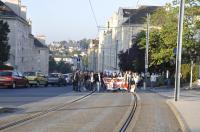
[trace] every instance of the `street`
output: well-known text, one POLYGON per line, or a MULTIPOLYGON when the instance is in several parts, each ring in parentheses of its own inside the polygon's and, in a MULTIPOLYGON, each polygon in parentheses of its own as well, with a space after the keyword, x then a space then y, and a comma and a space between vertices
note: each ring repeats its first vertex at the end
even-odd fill
MULTIPOLYGON (((40 88, 18 89, 0 89, 1 93, 0 95, 1 99, 1 106, 9 106, 17 109, 12 113, 0 113, 0 129, 5 132, 25 132, 29 131, 36 132, 61 132, 68 131, 72 132, 77 131, 94 131, 101 132, 103 131, 108 132, 115 131, 119 131, 127 119, 132 107, 135 100, 131 93, 123 92, 115 92, 117 93, 108 92, 94 93, 90 95, 89 92, 84 92, 80 93, 76 92, 73 92, 71 87, 52 87, 46 88, 42 87, 40 88), (81 98, 80 101, 76 99, 81 98)), ((175 118, 165 102, 165 98, 160 97, 160 96, 150 92, 139 91, 138 94, 141 98, 141 110, 138 118, 136 124, 133 129, 126 129, 129 131, 139 132, 144 131, 153 132, 158 131, 160 132, 177 131, 177 132, 181 131, 179 126, 175 118)))
POLYGON ((33 102, 36 102, 40 101, 53 97, 58 96, 63 94, 68 93, 72 91, 72 87, 70 86, 66 86, 64 87, 37 87, 27 88, 5 89, 7 88, 3 89, 1 87, 0 92, 0 107, 14 107, 26 104, 33 102))

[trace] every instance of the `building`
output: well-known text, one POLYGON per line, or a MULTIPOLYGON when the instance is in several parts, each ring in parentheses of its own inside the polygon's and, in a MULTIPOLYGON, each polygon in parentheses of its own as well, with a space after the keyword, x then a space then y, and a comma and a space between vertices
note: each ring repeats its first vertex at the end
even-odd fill
POLYGON ((45 43, 45 39, 44 36, 40 37, 42 36, 38 36, 34 38, 34 46, 33 51, 34 61, 33 59, 34 65, 33 63, 34 69, 31 70, 33 71, 39 71, 46 75, 48 75, 49 69, 49 50, 45 43))
POLYGON ((110 70, 120 70, 118 65, 119 59, 118 60, 118 55, 121 51, 124 52, 131 47, 134 40, 134 39, 140 31, 145 30, 145 25, 147 13, 151 13, 157 10, 160 7, 154 6, 142 6, 137 9, 125 8, 119 8, 118 12, 115 12, 112 16, 107 22, 106 25, 99 34, 99 38, 98 57, 98 69, 99 71, 110 70))
POLYGON ((95 39, 93 40, 91 40, 88 51, 88 70, 91 71, 98 71, 98 54, 99 40, 95 39))
MULTIPOLYGON (((31 71, 38 68, 40 66, 35 64, 39 60, 35 60, 35 51, 37 47, 34 42, 35 38, 32 34, 32 22, 26 18, 27 7, 22 5, 20 0, 7 0, 4 2, 0 1, 0 20, 6 21, 7 22, 9 26, 10 32, 8 35, 9 40, 8 42, 11 47, 10 52, 10 57, 7 63, 11 65, 16 69, 23 72, 27 71, 31 71)), ((48 55, 46 54, 45 58, 48 60, 48 55)), ((47 67, 48 68, 49 67, 45 65, 45 67, 47 67)))

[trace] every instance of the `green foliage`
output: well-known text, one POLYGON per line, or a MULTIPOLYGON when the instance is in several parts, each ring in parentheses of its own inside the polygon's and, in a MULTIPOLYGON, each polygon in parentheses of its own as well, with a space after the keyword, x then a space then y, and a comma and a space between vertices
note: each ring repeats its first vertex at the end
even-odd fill
MULTIPOLYGON (((182 64, 181 69, 181 76, 182 74, 181 81, 183 83, 189 83, 190 79, 190 75, 191 65, 189 64, 182 64)), ((198 67, 196 64, 193 69, 193 81, 196 81, 198 78, 198 73, 199 75, 198 71, 198 67)))
POLYGON ((55 71, 56 71, 57 67, 57 66, 56 62, 52 56, 50 56, 49 59, 49 72, 51 73, 55 71))
POLYGON ((72 72, 72 65, 69 64, 64 62, 64 61, 61 60, 58 64, 56 62, 52 56, 50 56, 49 61, 49 71, 50 73, 55 72, 64 73, 68 73, 72 72))
POLYGON ((63 62, 65 61, 60 61, 57 65, 57 72, 62 73, 68 73, 72 72, 72 66, 70 64, 63 62))
POLYGON ((144 35, 145 37, 145 32, 142 32, 138 34, 134 43, 130 49, 125 52, 122 52, 122 50, 118 56, 120 61, 119 64, 119 66, 121 70, 125 71, 129 70, 134 71, 139 73, 144 72, 144 54, 145 50, 142 48, 140 48, 138 42, 140 42, 143 37, 144 35))
POLYGON ((2 64, 7 61, 9 59, 10 51, 10 45, 8 45, 8 33, 10 32, 9 27, 7 23, 7 22, 0 21, 0 65, 4 65, 2 64))

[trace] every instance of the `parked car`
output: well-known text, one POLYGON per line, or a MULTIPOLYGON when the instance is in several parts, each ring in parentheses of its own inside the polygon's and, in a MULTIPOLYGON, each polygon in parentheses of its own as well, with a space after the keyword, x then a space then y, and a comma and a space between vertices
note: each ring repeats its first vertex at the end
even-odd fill
POLYGON ((61 86, 62 85, 66 85, 66 82, 64 77, 63 74, 59 73, 51 73, 50 75, 49 73, 48 80, 48 84, 52 85, 56 85, 61 86))
POLYGON ((69 74, 63 74, 64 77, 67 84, 72 84, 72 75, 74 74, 71 73, 67 73, 69 74))
POLYGON ((16 71, 0 71, 0 86, 15 88, 18 87, 28 87, 30 86, 28 81, 20 72, 16 71))
POLYGON ((45 78, 45 74, 44 76, 41 72, 24 72, 24 74, 23 75, 28 79, 29 83, 31 86, 36 85, 37 86, 44 85, 45 87, 48 86, 48 81, 46 76, 45 78))

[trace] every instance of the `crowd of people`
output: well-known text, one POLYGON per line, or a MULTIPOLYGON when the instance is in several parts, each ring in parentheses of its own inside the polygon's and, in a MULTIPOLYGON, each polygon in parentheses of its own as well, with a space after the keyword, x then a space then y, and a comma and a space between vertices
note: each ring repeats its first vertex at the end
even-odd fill
POLYGON ((120 78, 120 77, 124 79, 125 84, 127 88, 127 91, 135 92, 135 88, 137 88, 138 84, 142 79, 142 76, 137 73, 131 72, 132 71, 120 72, 103 72, 105 73, 96 72, 82 71, 76 70, 74 73, 72 78, 73 82, 73 90, 79 92, 80 92, 83 90, 93 91, 96 90, 97 92, 106 90, 106 86, 104 82, 103 78, 120 78))

